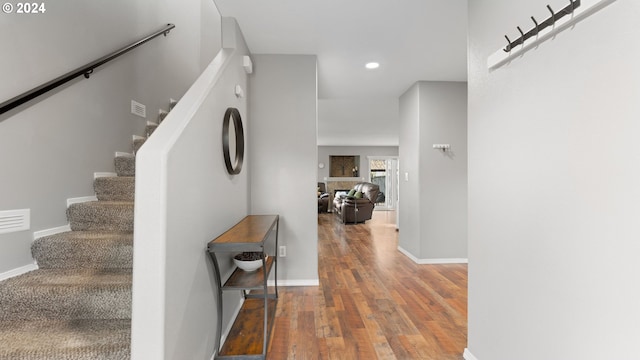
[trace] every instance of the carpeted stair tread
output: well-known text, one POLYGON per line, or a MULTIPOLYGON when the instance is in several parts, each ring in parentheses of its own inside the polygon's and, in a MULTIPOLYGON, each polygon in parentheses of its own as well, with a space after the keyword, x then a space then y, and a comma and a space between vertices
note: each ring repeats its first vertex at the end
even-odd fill
POLYGON ((88 202, 71 204, 67 209, 67 216, 72 230, 77 231, 89 230, 130 232, 133 231, 134 203, 122 201, 92 201, 88 202))
POLYGON ((119 176, 115 177, 99 177, 94 180, 94 190, 98 199, 102 201, 134 201, 135 187, 135 178, 132 176, 119 176))
POLYGON ((128 269, 91 270, 73 269, 40 269, 6 280, 0 284, 0 321, 25 319, 34 320, 59 319, 126 319, 131 317, 131 289, 132 271, 128 269))
POLYGON ((107 269, 118 268, 127 269, 132 267, 133 251, 133 234, 126 232, 75 231, 70 231, 36 239, 31 246, 32 254, 40 269, 60 268, 107 269))
POLYGON ((117 156, 114 160, 115 169, 118 176, 135 176, 135 157, 131 156, 117 156))
POLYGON ((8 321, 0 323, 0 359, 43 360, 93 360, 97 359, 106 360, 122 360, 130 358, 130 333, 131 321, 127 319, 80 319, 74 320, 18 321, 8 321))

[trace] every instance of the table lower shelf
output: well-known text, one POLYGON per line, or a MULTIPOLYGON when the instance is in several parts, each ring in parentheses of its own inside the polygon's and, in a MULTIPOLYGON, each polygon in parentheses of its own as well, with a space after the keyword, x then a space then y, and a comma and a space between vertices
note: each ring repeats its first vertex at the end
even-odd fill
MULTIPOLYGON (((263 353, 264 335, 264 298, 247 298, 244 302, 240 311, 231 329, 223 346, 219 353, 218 358, 235 356, 266 357, 266 353, 263 353)), ((274 321, 277 299, 268 298, 268 306, 267 329, 268 330, 267 341, 269 340, 274 321)))

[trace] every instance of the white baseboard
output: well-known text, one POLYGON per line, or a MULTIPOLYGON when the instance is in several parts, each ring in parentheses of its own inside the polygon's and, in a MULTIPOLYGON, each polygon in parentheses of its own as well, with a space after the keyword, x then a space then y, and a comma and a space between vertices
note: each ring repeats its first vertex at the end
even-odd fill
POLYGON ((464 349, 463 358, 466 360, 478 360, 467 348, 464 349))
POLYGON ((111 172, 94 172, 94 179, 102 177, 117 177, 117 173, 111 172))
POLYGON ((33 238, 34 240, 42 237, 54 235, 60 233, 71 231, 70 225, 69 224, 62 226, 38 231, 37 231, 33 233, 33 238))
POLYGON ((68 207, 73 204, 78 203, 88 202, 93 201, 98 201, 97 197, 94 195, 92 196, 87 196, 83 197, 71 198, 67 199, 67 207, 68 207))
POLYGON ((115 157, 127 157, 131 158, 135 157, 135 155, 131 153, 125 152, 115 152, 115 157))
MULTIPOLYGON (((313 286, 319 286, 319 280, 317 279, 311 279, 307 280, 278 280, 278 286, 289 287, 313 286)), ((270 286, 274 286, 275 284, 276 283, 272 280, 268 280, 267 285, 270 286)))
POLYGON ((0 281, 8 279, 28 272, 35 270, 39 269, 38 268, 37 264, 30 264, 2 273, 0 273, 0 281))
POLYGON ((468 258, 446 258, 424 259, 419 259, 412 254, 406 250, 399 246, 398 245, 398 250, 403 254, 408 257, 414 262, 421 265, 426 264, 464 264, 468 263, 468 258))

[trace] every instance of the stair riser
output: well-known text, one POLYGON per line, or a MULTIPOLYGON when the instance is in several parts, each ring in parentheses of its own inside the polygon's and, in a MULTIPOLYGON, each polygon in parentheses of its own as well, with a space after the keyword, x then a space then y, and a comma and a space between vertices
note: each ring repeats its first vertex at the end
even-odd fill
POLYGON ((125 206, 116 206, 118 207, 104 205, 104 206, 87 203, 82 203, 78 204, 72 204, 67 210, 67 217, 70 223, 71 230, 76 231, 86 231, 90 230, 101 231, 108 231, 129 232, 133 232, 133 219, 134 213, 133 204, 125 206))
POLYGON ((114 162, 115 164, 115 169, 118 176, 135 176, 135 157, 116 157, 114 162))
POLYGON ((39 320, 54 319, 63 320, 92 318, 97 319, 131 319, 131 286, 125 286, 104 288, 92 288, 88 286, 84 288, 76 288, 48 286, 23 286, 17 287, 0 288, 0 320, 15 320, 22 319, 39 320))
POLYGON ((44 238, 35 241, 32 246, 32 254, 40 269, 61 269, 66 268, 95 269, 128 269, 132 268, 133 245, 131 240, 123 240, 103 241, 99 242, 79 239, 75 240, 54 239, 44 238))
POLYGON ((135 183, 133 177, 105 177, 95 179, 94 184, 94 190, 98 199, 102 201, 134 201, 135 195, 135 183))
POLYGON ((147 125, 145 129, 145 133, 147 137, 151 136, 151 134, 155 131, 158 126, 159 125, 147 125))
POLYGON ((137 153, 141 147, 146 141, 146 138, 142 138, 144 139, 135 139, 133 142, 133 149, 134 153, 137 153))

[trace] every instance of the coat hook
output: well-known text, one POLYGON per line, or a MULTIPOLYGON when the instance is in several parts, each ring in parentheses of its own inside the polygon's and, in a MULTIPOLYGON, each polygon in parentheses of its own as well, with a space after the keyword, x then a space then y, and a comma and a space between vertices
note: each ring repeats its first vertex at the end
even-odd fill
POLYGON ((88 71, 84 73, 84 77, 87 79, 89 79, 91 74, 92 74, 94 70, 92 69, 88 70, 88 71))
POLYGON ((571 10, 570 14, 573 14, 575 8, 574 4, 574 0, 569 0, 570 2, 570 12, 571 10))
POLYGON ((546 5, 547 9, 551 12, 552 25, 555 26, 556 19, 555 18, 555 13, 549 5, 546 5))
POLYGON ((539 25, 535 18, 532 15, 531 18, 535 25, 536 35, 539 33, 539 25))
POLYGON ((518 25, 517 27, 518 31, 520 32, 522 41, 522 45, 524 46, 525 36, 524 32, 522 30, 518 25))
POLYGON ((511 43, 511 42, 507 35, 504 35, 504 36, 506 39, 508 43, 508 45, 504 48, 506 49, 502 49, 506 52, 510 52, 512 50, 511 43))

